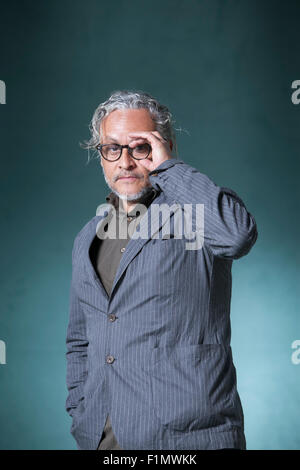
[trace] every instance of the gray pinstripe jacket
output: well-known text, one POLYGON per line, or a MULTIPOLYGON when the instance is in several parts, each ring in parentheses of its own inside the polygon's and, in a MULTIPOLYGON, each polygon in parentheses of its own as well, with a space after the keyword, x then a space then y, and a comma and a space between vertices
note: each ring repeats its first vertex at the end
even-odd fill
MULTIPOLYGON (((173 158, 164 162, 149 174, 150 183, 160 192, 141 219, 140 228, 151 227, 151 207, 155 203, 181 206, 188 204, 204 204, 204 239, 200 249, 186 250, 186 238, 174 238, 174 213, 160 217, 155 239, 150 228, 146 237, 132 238, 127 245, 115 277, 110 298, 106 292, 93 267, 89 254, 89 249, 99 227, 106 219, 107 213, 93 217, 80 231, 74 241, 72 256, 72 272, 69 320, 67 331, 67 391, 66 410, 72 417, 71 433, 76 441, 78 449, 97 449, 108 413, 116 437, 122 449, 215 449, 227 447, 246 449, 243 412, 237 388, 236 371, 232 357, 230 315, 232 261, 247 254, 257 239, 257 230, 255 220, 236 193, 230 189, 218 186, 208 177, 183 161, 173 158), (161 237, 162 230, 172 235, 165 239, 161 237)), ((193 210, 193 228, 197 220, 193 210)))

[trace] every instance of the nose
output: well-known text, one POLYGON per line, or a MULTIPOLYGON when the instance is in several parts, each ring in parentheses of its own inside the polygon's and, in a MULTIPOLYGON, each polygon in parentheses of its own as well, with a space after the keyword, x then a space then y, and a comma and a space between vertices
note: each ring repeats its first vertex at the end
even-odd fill
POLYGON ((128 169, 129 168, 136 167, 136 165, 135 161, 131 156, 128 151, 128 148, 123 148, 122 150, 122 154, 119 160, 118 159, 118 164, 119 168, 124 168, 128 169))

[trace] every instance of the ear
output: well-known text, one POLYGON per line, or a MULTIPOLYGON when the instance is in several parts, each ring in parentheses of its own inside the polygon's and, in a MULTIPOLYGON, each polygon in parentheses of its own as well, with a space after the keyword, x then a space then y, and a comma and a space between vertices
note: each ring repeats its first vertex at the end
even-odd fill
POLYGON ((173 147, 173 143, 171 139, 169 142, 171 151, 172 151, 173 147))

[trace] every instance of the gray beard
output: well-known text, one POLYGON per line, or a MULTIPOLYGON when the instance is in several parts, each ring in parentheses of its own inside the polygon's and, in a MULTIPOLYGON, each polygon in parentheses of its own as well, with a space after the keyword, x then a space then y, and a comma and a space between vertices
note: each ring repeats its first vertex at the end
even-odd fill
POLYGON ((106 183, 113 193, 117 195, 121 200, 133 201, 137 201, 138 202, 143 198, 150 193, 153 188, 152 186, 147 186, 143 188, 142 189, 142 190, 136 193, 128 195, 125 195, 120 193, 115 189, 111 186, 106 176, 102 164, 101 166, 104 178, 106 183))

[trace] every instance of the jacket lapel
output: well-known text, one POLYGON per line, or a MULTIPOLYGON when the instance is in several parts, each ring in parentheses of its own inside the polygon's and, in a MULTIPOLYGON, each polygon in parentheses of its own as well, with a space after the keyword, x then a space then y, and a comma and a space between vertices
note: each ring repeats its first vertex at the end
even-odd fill
MULTIPOLYGON (((170 218, 169 213, 162 213, 162 217, 158 218, 158 223, 151 222, 151 208, 152 204, 166 204, 170 205, 176 204, 174 200, 168 199, 162 191, 154 200, 142 217, 132 237, 129 241, 122 257, 112 286, 111 298, 118 283, 129 264, 151 238, 155 238, 155 235, 170 218), (142 233, 142 237, 134 238, 134 235, 138 232, 142 233)), ((174 211, 178 210, 178 208, 174 211)))
MULTIPOLYGON (((158 220, 151 220, 151 208, 152 204, 166 204, 169 206, 176 205, 174 212, 176 212, 179 208, 175 201, 167 197, 164 192, 160 192, 147 209, 141 219, 132 237, 127 244, 124 254, 122 256, 113 284, 109 300, 111 299, 118 283, 129 264, 140 251, 147 242, 152 238, 158 237, 158 233, 167 221, 174 215, 173 211, 170 216, 168 211, 162 212, 160 217, 154 217, 158 220), (140 237, 134 238, 135 233, 137 235, 138 231, 141 235, 140 237)), ((101 231, 104 225, 107 221, 107 215, 100 215, 94 218, 93 223, 91 223, 91 230, 87 239, 87 250, 86 254, 87 260, 87 269, 97 286, 103 290, 107 299, 108 297, 103 285, 94 269, 93 265, 90 258, 89 252, 92 242, 97 235, 96 232, 101 231)), ((109 218, 111 206, 107 205, 108 216, 109 218)), ((105 205, 101 205, 101 214, 103 214, 103 209, 105 205)))

